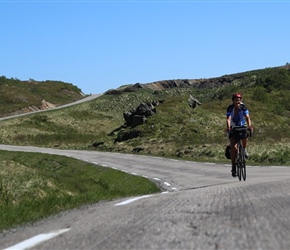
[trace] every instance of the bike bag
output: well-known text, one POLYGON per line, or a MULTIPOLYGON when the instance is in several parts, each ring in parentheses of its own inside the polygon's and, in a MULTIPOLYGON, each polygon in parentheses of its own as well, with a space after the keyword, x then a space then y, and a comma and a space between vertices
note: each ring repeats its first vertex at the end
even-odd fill
POLYGON ((237 139, 244 139, 248 137, 248 134, 247 127, 243 126, 235 126, 237 127, 233 127, 231 131, 231 134, 237 139))

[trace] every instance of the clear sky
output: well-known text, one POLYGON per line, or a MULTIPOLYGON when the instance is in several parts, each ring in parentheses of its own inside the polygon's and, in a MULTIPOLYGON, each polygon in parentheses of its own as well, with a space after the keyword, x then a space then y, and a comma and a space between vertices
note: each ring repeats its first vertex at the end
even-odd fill
POLYGON ((78 1, 44 0, 33 1, 19 0, 0 0, 0 76, 25 80, 32 79, 40 81, 49 80, 57 80, 71 83, 77 86, 86 94, 98 94, 125 84, 146 83, 162 80, 209 78, 256 69, 279 66, 290 63, 290 1, 233 1, 159 1, 155 0, 149 1, 142 0, 128 1, 90 1, 82 0, 78 1))

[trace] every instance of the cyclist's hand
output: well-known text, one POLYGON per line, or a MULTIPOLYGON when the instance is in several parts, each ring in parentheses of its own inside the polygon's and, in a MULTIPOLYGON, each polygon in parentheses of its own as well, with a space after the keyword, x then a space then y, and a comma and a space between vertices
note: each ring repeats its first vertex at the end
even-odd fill
POLYGON ((251 126, 248 126, 248 129, 252 130, 250 131, 253 132, 254 130, 255 129, 251 126))
POLYGON ((252 126, 248 126, 248 128, 250 131, 250 132, 249 136, 252 137, 254 129, 252 126))
POLYGON ((227 128, 226 131, 228 134, 231 130, 231 128, 227 128))

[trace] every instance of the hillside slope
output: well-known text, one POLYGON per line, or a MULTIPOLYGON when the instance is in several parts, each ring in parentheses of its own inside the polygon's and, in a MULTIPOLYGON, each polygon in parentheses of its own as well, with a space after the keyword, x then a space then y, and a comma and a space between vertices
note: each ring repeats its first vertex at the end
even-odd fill
POLYGON ((9 79, 4 76, 0 77, 0 117, 2 117, 41 110, 42 110, 73 102, 81 99, 85 96, 80 89, 72 84, 59 81, 37 81, 31 80, 27 81, 23 81, 13 78, 9 79))

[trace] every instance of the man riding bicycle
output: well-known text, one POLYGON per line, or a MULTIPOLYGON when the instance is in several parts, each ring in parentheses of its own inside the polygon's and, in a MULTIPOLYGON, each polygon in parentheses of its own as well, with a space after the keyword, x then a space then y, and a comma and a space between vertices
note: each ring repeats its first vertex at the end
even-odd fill
MULTIPOLYGON (((236 175, 236 170, 235 161, 237 153, 237 141, 236 139, 231 132, 231 129, 236 126, 248 126, 252 133, 253 129, 249 113, 249 111, 246 107, 244 103, 242 103, 242 95, 238 93, 236 93, 232 95, 232 99, 233 103, 227 108, 227 117, 226 119, 227 131, 229 135, 230 143, 230 154, 232 166, 232 176, 235 177, 236 175)), ((244 138, 246 139, 242 139, 242 143, 245 150, 245 157, 248 158, 249 156, 248 152, 246 151, 247 141, 248 143, 248 138, 244 138)))

